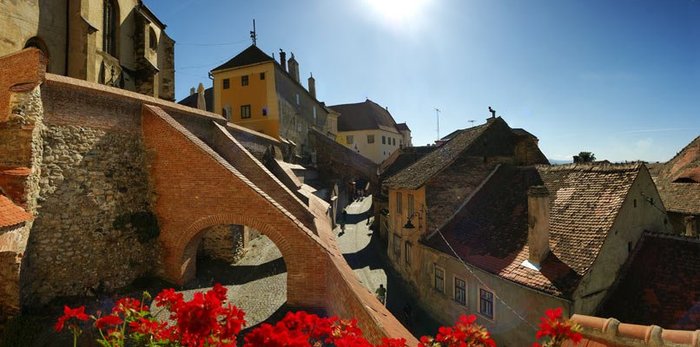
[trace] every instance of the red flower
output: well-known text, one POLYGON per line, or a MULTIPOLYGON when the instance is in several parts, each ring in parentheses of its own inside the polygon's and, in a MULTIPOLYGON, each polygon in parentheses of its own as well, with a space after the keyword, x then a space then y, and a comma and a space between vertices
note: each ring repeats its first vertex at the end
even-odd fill
POLYGON ((142 310, 148 310, 148 305, 143 305, 140 301, 133 298, 126 297, 118 300, 115 305, 112 311, 112 314, 119 314, 121 313, 126 315, 132 312, 138 312, 142 310))
POLYGON ((88 315, 84 313, 85 307, 81 306, 72 310, 69 306, 64 306, 64 315, 59 318, 55 325, 54 329, 58 332, 62 331, 64 327, 65 322, 72 318, 82 321, 88 320, 88 315))
POLYGON ((109 315, 99 318, 95 321, 95 327, 98 329, 102 329, 108 326, 112 326, 121 324, 123 321, 120 317, 113 315, 109 315))

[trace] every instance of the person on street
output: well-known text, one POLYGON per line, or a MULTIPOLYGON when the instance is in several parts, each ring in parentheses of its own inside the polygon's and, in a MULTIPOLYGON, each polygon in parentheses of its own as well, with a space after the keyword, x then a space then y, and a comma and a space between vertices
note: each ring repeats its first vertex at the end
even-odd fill
POLYGON ((386 294, 387 290, 381 283, 379 287, 375 292, 377 296, 377 297, 381 303, 385 305, 386 303, 386 294))

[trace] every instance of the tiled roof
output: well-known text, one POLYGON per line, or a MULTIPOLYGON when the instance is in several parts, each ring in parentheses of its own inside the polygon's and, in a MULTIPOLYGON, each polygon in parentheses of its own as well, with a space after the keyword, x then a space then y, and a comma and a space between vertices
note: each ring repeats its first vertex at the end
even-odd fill
MULTIPOLYGON (((213 86, 204 90, 205 101, 206 105, 206 111, 213 112, 213 105, 214 107, 213 98, 213 86)), ((193 108, 197 108, 197 103, 198 95, 195 91, 195 93, 190 95, 183 99, 178 102, 178 104, 188 106, 193 108)))
POLYGON ((412 165, 393 176, 383 183, 388 187, 396 188, 416 189, 423 185, 428 180, 436 174, 447 167, 458 158, 460 154, 466 150, 491 124, 495 124, 495 122, 488 122, 488 123, 466 129, 460 132, 452 139, 412 165))
POLYGON ((696 347, 700 346, 700 330, 672 330, 654 325, 640 325, 621 322, 614 318, 605 318, 575 314, 570 319, 582 328, 581 332, 583 339, 578 343, 574 343, 570 340, 566 341, 561 345, 564 347, 611 347, 634 346, 655 346, 696 347))
POLYGON ((655 178, 656 185, 665 207, 669 212, 677 212, 687 214, 700 214, 700 136, 698 136, 682 150, 676 156, 666 163, 658 170, 658 174, 655 178))
POLYGON ((372 101, 368 99, 364 102, 349 104, 342 104, 329 107, 340 114, 337 126, 339 131, 350 131, 374 129, 380 129, 380 126, 396 129, 397 125, 390 113, 384 108, 372 101))
POLYGON ((3 195, 0 195, 0 227, 6 227, 16 225, 27 221, 31 219, 32 215, 20 207, 16 205, 8 198, 3 195))
POLYGON ((415 147, 404 147, 395 151, 385 160, 380 165, 380 176, 384 178, 392 177, 391 176, 422 158, 422 157, 436 149, 434 146, 417 146, 415 147))
POLYGON ((403 123, 398 123, 396 124, 396 128, 400 131, 405 131, 403 130, 409 131, 411 131, 410 130, 407 124, 405 122, 403 123))
POLYGON ((268 61, 274 61, 274 59, 269 56, 261 50, 255 45, 252 45, 228 61, 217 67, 212 70, 212 72, 227 69, 249 65, 263 62, 268 61))
POLYGON ((652 324, 673 329, 698 329, 700 325, 700 239, 676 236, 645 233, 630 259, 610 296, 605 301, 599 313, 603 316, 613 316, 627 322, 637 324, 652 324))
MULTIPOLYGON (((608 165, 604 166, 578 165, 519 167, 503 164, 491 177, 440 231, 462 259, 469 263, 499 276, 553 295, 569 297, 578 284, 581 277, 589 270, 612 226, 621 205, 640 169, 641 165, 608 165), (543 262, 541 271, 532 270, 521 265, 528 257, 527 236, 527 190, 529 186, 545 184, 550 193, 550 254, 543 262)), ((448 254, 452 254, 438 233, 434 233, 426 240, 426 244, 448 254)))

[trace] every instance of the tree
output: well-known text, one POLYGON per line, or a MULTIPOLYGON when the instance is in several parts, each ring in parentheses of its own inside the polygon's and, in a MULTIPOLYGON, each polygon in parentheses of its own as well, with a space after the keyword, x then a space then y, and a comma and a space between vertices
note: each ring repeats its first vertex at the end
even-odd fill
POLYGON ((596 160, 594 153, 590 152, 586 152, 582 151, 577 155, 574 156, 574 163, 583 163, 592 162, 596 160))

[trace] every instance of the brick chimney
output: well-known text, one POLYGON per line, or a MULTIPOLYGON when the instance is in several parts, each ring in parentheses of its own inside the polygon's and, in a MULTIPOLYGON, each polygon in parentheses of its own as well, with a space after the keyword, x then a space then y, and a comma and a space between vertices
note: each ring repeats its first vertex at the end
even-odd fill
POLYGON ((294 56, 293 52, 292 51, 290 59, 288 61, 288 65, 289 73, 294 80, 300 84, 299 65, 294 56))
POLYGON ((314 99, 316 98, 316 94, 315 79, 314 80, 312 73, 308 79, 308 90, 311 95, 314 99))
POLYGON ((697 237, 698 235, 697 225, 695 216, 686 216, 684 219, 686 233, 685 231, 685 236, 693 237, 697 237))
POLYGON ((549 246, 550 230, 549 217, 550 215, 549 192, 545 186, 531 186, 528 190, 528 238, 529 256, 528 261, 533 265, 539 269, 542 262, 547 256, 550 250, 549 246))
POLYGON ((287 71, 287 65, 286 54, 281 48, 280 50, 280 64, 283 70, 286 71, 287 71))

